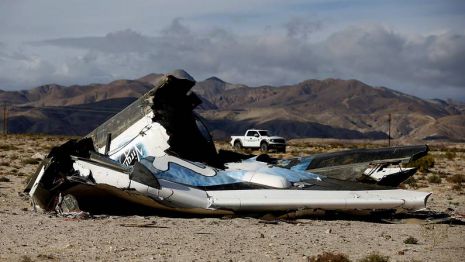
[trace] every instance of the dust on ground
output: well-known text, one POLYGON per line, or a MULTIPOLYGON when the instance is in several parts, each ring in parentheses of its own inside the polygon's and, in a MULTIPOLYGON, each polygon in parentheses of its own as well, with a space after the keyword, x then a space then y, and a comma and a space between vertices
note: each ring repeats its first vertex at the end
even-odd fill
MULTIPOLYGON (((345 253, 350 259, 356 261, 374 252, 389 257, 391 261, 462 261, 465 256, 465 226, 440 224, 429 225, 409 224, 387 224, 353 220, 330 220, 319 217, 297 220, 292 223, 279 222, 273 225, 254 218, 176 218, 153 216, 100 217, 86 220, 59 217, 49 214, 37 213, 32 210, 28 196, 22 193, 26 180, 35 170, 41 158, 47 154, 51 147, 68 141, 68 137, 25 135, 11 135, 0 140, 0 260, 11 261, 36 261, 53 260, 76 261, 102 260, 107 261, 145 260, 170 261, 307 261, 310 257, 326 252, 345 253), (417 239, 418 244, 404 244, 405 240, 410 237, 417 239)), ((415 186, 415 190, 433 192, 427 207, 436 211, 452 211, 465 213, 465 197, 463 185, 450 178, 457 174, 463 175, 465 168, 465 144, 438 144, 431 147, 435 166, 415 176, 415 183, 404 185, 407 189, 415 186), (441 179, 431 179, 431 176, 437 176, 441 179)), ((299 140, 291 141, 286 154, 274 154, 275 157, 303 156, 313 153, 339 150, 357 147, 371 147, 373 143, 347 143, 347 141, 299 140)), ((218 148, 228 148, 227 143, 217 143, 218 148)))

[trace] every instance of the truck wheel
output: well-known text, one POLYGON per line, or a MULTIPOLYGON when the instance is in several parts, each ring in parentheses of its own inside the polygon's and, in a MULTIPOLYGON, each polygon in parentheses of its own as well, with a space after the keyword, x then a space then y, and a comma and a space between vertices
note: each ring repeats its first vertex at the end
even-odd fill
POLYGON ((242 145, 240 141, 235 141, 234 144, 234 149, 238 151, 240 151, 242 149, 242 145))
POLYGON ((268 144, 267 143, 263 143, 260 145, 260 149, 263 153, 267 153, 268 151, 268 144))
POLYGON ((286 148, 283 148, 277 151, 281 152, 279 153, 286 153, 286 148))

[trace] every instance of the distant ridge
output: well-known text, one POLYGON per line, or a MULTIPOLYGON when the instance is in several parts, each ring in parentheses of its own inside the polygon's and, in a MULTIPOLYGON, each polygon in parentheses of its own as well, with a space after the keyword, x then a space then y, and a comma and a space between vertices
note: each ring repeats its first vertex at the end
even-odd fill
MULTIPOLYGON (((373 87, 354 79, 349 80, 333 79, 318 80, 310 79, 293 85, 249 87, 245 85, 228 83, 217 77, 213 76, 195 84, 193 91, 199 95, 204 103, 197 110, 206 120, 215 138, 223 139, 232 134, 240 134, 247 128, 254 127, 271 129, 274 133, 288 137, 313 137, 359 139, 385 139, 387 135, 387 118, 390 113, 392 120, 391 135, 395 138, 410 140, 441 140, 464 141, 465 127, 465 105, 458 103, 436 99, 426 100, 383 87, 373 87)), ((14 105, 10 113, 10 131, 17 133, 30 133, 34 132, 58 134, 81 135, 90 131, 115 112, 123 108, 153 87, 164 74, 153 73, 134 80, 116 80, 106 84, 74 85, 67 87, 55 84, 44 85, 29 90, 15 91, 0 91, 0 104, 4 101, 14 105), (77 110, 73 111, 64 109, 77 107, 95 108, 94 114, 77 110), (55 109, 39 107, 60 107, 55 109)), ((193 79, 187 72, 181 69, 168 73, 182 78, 193 79)))

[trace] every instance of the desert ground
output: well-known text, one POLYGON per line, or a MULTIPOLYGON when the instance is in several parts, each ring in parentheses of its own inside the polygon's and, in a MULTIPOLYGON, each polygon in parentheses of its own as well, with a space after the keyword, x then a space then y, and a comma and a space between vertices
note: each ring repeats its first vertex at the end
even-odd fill
MULTIPOLYGON (((28 178, 35 170, 40 161, 52 147, 67 141, 68 137, 33 135, 8 135, 0 138, 0 261, 42 261, 46 260, 67 261, 145 261, 149 260, 164 261, 331 261, 317 256, 327 252, 333 255, 340 254, 338 262, 345 258, 355 261, 463 261, 465 254, 465 226, 453 224, 391 224, 368 220, 362 217, 353 217, 338 219, 319 216, 289 221, 267 221, 257 218, 242 217, 238 218, 195 218, 152 216, 101 216, 85 219, 80 219, 60 217, 52 213, 34 212, 29 199, 22 191, 28 178), (417 244, 405 243, 408 238, 416 240, 417 244)), ((434 168, 431 164, 402 187, 434 193, 426 206, 431 210, 465 216, 465 190, 463 184, 465 165, 465 144, 431 144, 430 158, 434 160, 434 168)), ((288 157, 358 147, 373 147, 382 145, 367 141, 342 141, 315 139, 291 140, 286 154, 271 154, 276 157, 288 157)), ((217 142, 217 148, 229 148, 225 142, 217 142)))

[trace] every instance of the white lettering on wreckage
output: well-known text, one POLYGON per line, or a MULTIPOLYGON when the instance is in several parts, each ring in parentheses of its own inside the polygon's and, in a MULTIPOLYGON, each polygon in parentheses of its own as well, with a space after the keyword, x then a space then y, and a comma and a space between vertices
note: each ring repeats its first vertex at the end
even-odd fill
POLYGON ((124 152, 120 159, 120 162, 128 166, 133 165, 135 162, 140 160, 142 156, 143 158, 144 156, 144 150, 137 145, 135 145, 135 146, 127 151, 124 152))

